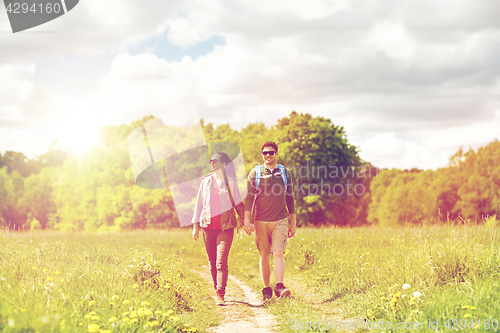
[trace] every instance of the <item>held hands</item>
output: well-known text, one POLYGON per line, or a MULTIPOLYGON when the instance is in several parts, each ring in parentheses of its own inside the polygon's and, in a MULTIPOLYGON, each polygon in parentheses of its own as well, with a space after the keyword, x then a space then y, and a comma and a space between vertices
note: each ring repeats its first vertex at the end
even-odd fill
POLYGON ((244 231, 248 234, 246 235, 251 235, 251 233, 255 231, 255 227, 254 225, 250 223, 249 219, 245 218, 244 221, 244 227, 243 225, 244 231))
POLYGON ((289 219, 290 223, 288 233, 288 238, 293 238, 296 233, 296 214, 294 213, 295 214, 290 214, 289 219))

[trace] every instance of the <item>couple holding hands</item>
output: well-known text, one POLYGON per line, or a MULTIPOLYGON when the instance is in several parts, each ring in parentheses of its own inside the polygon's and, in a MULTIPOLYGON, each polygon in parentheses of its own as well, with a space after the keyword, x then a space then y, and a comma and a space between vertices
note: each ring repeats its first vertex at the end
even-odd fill
POLYGON ((234 234, 234 230, 238 225, 235 209, 244 220, 244 230, 249 235, 255 231, 255 240, 260 256, 260 268, 262 280, 264 286, 262 293, 264 302, 273 297, 273 290, 270 286, 270 253, 274 258, 274 272, 276 283, 274 290, 276 297, 287 297, 292 292, 283 285, 285 267, 284 256, 288 238, 294 237, 296 228, 296 220, 291 173, 281 165, 277 164, 278 146, 273 141, 268 141, 263 144, 261 150, 264 163, 251 170, 247 178, 248 193, 245 199, 241 200, 233 165, 228 155, 222 152, 214 154, 210 162, 213 173, 207 176, 202 180, 198 193, 193 216, 193 238, 197 240, 201 230, 209 263, 210 270, 217 296, 217 304, 224 305, 224 298, 228 275, 228 257, 234 234))

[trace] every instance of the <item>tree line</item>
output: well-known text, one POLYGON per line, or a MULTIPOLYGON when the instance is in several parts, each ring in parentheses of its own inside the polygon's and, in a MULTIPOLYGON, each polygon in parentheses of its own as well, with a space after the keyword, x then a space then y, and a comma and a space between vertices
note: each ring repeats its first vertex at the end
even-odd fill
MULTIPOLYGON (((108 126, 101 129, 98 135, 100 145, 95 145, 79 156, 54 144, 46 154, 30 161, 21 153, 8 152, 0 158, 0 223, 11 229, 20 229, 99 230, 116 230, 152 227, 159 228, 179 226, 170 190, 146 189, 136 185, 131 167, 127 137, 135 128, 155 117, 149 116, 126 125, 108 126)), ((363 199, 370 180, 362 174, 363 169, 371 166, 359 158, 357 148, 347 142, 344 128, 334 125, 329 119, 293 112, 288 116, 280 119, 275 126, 268 127, 261 123, 252 123, 239 131, 231 128, 228 124, 218 126, 200 121, 207 142, 228 142, 236 144, 240 147, 247 173, 257 164, 262 163, 260 148, 264 141, 273 140, 279 144, 279 162, 293 169, 293 184, 296 189, 296 208, 300 225, 321 225, 325 224, 354 225, 365 223, 367 212, 367 204, 363 199)))
POLYGON ((368 223, 383 225, 395 225, 449 222, 468 223, 484 222, 488 219, 493 219, 493 224, 500 211, 500 143, 497 139, 489 144, 478 149, 465 152, 461 149, 451 158, 448 166, 435 170, 383 170, 371 183, 368 223))
MULTIPOLYGON (((500 143, 496 141, 476 151, 471 150, 465 153, 461 149, 453 156, 448 167, 436 170, 380 170, 360 158, 356 147, 348 143, 344 129, 325 118, 293 112, 269 128, 262 123, 253 123, 238 131, 226 124, 217 126, 200 121, 207 142, 230 142, 240 146, 247 173, 256 165, 262 163, 260 148, 263 142, 271 140, 279 144, 279 162, 291 170, 295 192, 297 219, 299 225, 319 226, 323 225, 350 226, 369 224, 388 225, 419 224, 427 222, 437 223, 450 220, 478 220, 495 215, 500 208, 500 167, 496 157, 500 152, 500 143)), ((129 134, 140 125, 154 118, 149 116, 126 125, 106 126, 98 134, 99 144, 79 155, 54 143, 46 153, 34 159, 28 159, 22 153, 8 152, 0 156, 0 225, 13 230, 32 229, 83 230, 89 231, 126 230, 141 228, 166 228, 179 226, 173 199, 167 183, 167 189, 146 189, 136 185, 131 165, 128 142, 129 134)))

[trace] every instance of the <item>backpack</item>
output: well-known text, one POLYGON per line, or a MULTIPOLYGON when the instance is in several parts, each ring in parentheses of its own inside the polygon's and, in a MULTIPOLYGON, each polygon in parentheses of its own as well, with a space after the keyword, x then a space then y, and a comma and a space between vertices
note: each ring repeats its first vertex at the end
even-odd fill
MULTIPOLYGON (((257 165, 255 168, 256 175, 255 180, 255 184, 256 190, 258 190, 262 173, 262 165, 257 165)), ((280 171, 282 180, 283 180, 285 188, 286 188, 287 184, 287 180, 285 167, 283 165, 279 164, 278 163, 278 167, 280 171)))

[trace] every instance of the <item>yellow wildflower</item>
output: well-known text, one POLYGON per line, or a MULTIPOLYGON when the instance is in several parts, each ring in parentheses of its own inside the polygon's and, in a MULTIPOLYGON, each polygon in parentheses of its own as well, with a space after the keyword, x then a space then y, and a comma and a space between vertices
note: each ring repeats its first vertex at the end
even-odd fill
POLYGON ((130 301, 129 300, 125 300, 121 303, 124 305, 126 305, 130 304, 130 301))
POLYGON ((85 317, 87 319, 91 318, 92 316, 92 314, 88 313, 90 314, 86 314, 85 317))
POLYGON ((95 305, 96 303, 96 301, 94 300, 90 300, 92 301, 89 301, 88 305, 91 306, 95 305))
POLYGON ((88 325, 88 332, 99 332, 100 328, 99 325, 95 324, 90 324, 92 325, 88 325))
POLYGON ((119 296, 117 295, 113 295, 112 298, 112 300, 118 300, 119 298, 119 296))

